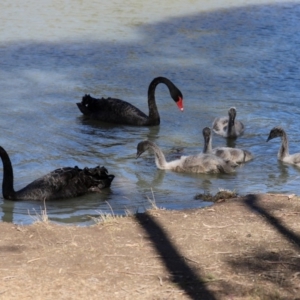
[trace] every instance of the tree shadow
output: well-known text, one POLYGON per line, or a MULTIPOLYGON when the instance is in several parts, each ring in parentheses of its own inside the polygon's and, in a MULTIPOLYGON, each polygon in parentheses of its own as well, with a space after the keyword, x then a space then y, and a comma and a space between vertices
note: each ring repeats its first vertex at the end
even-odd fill
MULTIPOLYGON (((279 218, 274 216, 268 209, 259 204, 259 196, 255 195, 247 195, 243 202, 250 211, 254 212, 263 218, 275 231, 281 235, 282 239, 290 243, 291 247, 284 248, 277 245, 280 239, 270 248, 266 250, 263 246, 255 247, 250 247, 244 252, 237 253, 234 258, 229 258, 225 260, 231 267, 233 272, 243 274, 243 276, 248 276, 249 280, 254 281, 258 277, 270 285, 269 291, 271 299, 276 294, 276 290, 272 289, 272 286, 284 290, 288 293, 292 293, 299 288, 300 279, 299 274, 300 258, 299 254, 300 250, 300 235, 287 227, 279 218)), ((278 205, 272 206, 272 210, 280 210, 284 207, 284 203, 278 203, 278 205)), ((242 292, 245 288, 241 288, 242 292)))
POLYGON ((24 245, 12 246, 4 245, 6 246, 0 246, 0 252, 12 252, 21 253, 26 250, 26 247, 24 245))
POLYGON ((260 248, 252 249, 251 253, 240 253, 239 257, 234 260, 229 260, 227 261, 235 272, 239 272, 249 277, 249 279, 255 280, 257 276, 267 283, 271 283, 275 286, 287 290, 292 290, 296 288, 299 283, 299 273, 300 257, 295 257, 293 252, 287 250, 278 252, 270 251, 260 248))
POLYGON ((264 208, 258 204, 259 201, 258 196, 254 195, 248 195, 245 200, 245 203, 251 211, 254 211, 259 214, 266 219, 269 224, 276 230, 286 239, 292 243, 295 249, 300 250, 300 235, 295 233, 284 225, 279 219, 274 216, 264 208))
POLYGON ((170 273, 172 282, 177 284, 191 299, 201 299, 212 300, 217 298, 207 289, 205 282, 186 262, 184 258, 172 243, 168 235, 154 219, 147 212, 142 214, 136 214, 135 218, 147 234, 165 266, 170 273))

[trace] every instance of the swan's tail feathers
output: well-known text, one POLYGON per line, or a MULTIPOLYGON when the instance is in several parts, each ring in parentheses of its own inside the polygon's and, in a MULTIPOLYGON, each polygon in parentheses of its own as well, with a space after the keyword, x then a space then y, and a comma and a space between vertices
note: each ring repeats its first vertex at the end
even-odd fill
POLYGON ((231 166, 229 167, 235 168, 239 166, 238 163, 235 162, 230 160, 228 160, 225 162, 229 165, 231 166))
POLYGON ((111 184, 115 176, 110 174, 109 176, 107 169, 103 167, 98 166, 94 168, 85 168, 84 171, 84 175, 86 179, 86 180, 90 181, 91 185, 91 190, 95 191, 110 187, 111 184))
POLYGON ((86 94, 86 95, 82 97, 82 101, 80 103, 76 103, 80 111, 85 115, 89 115, 93 112, 95 104, 96 104, 97 99, 96 99, 92 97, 88 94, 86 94))
POLYGON ((244 151, 244 161, 242 162, 246 162, 249 161, 253 159, 253 157, 252 153, 246 150, 242 150, 244 151))
POLYGON ((228 160, 225 160, 226 164, 222 165, 219 165, 218 168, 220 171, 220 173, 231 173, 235 172, 235 168, 239 165, 238 164, 232 161, 228 160))

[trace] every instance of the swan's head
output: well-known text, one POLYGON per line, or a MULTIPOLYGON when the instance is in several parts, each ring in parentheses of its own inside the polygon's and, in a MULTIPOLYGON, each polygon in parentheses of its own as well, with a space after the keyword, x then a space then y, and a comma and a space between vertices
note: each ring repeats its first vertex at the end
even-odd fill
POLYGON ((282 127, 277 126, 279 127, 275 127, 272 129, 271 130, 268 137, 267 142, 272 139, 278 137, 282 137, 285 133, 285 132, 282 127))
POLYGON ((180 90, 176 87, 174 87, 174 88, 171 92, 171 96, 177 105, 180 110, 182 111, 184 110, 183 103, 183 96, 180 90))
POLYGON ((149 95, 153 96, 153 91, 154 93, 155 88, 159 83, 163 83, 167 85, 169 89, 170 95, 177 105, 180 110, 182 111, 184 110, 183 105, 183 96, 180 90, 176 87, 174 83, 167 78, 165 77, 157 77, 153 79, 149 86, 148 91, 148 97, 149 95))
POLYGON ((149 149, 150 145, 150 142, 146 140, 147 141, 143 141, 139 143, 138 143, 137 147, 137 151, 136 158, 139 158, 141 154, 145 152, 145 151, 149 149))
POLYGON ((207 144, 208 144, 211 137, 211 129, 209 127, 205 127, 202 132, 203 134, 204 140, 206 145, 207 144))
POLYGON ((179 96, 178 95, 178 100, 176 102, 177 105, 180 110, 183 111, 184 110, 183 103, 183 98, 179 96))
POLYGON ((231 107, 228 111, 229 119, 229 123, 230 121, 231 125, 234 125, 234 123, 236 116, 236 109, 235 107, 231 107))
POLYGON ((229 119, 233 119, 233 121, 236 117, 236 114, 237 112, 235 107, 231 107, 228 111, 229 119))

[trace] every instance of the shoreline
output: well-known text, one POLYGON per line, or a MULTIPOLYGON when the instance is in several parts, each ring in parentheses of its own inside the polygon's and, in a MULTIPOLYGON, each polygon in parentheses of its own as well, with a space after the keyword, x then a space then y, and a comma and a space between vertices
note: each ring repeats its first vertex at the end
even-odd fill
POLYGON ((299 273, 300 257, 300 198, 294 195, 272 194, 249 195, 223 200, 209 207, 179 211, 156 209, 126 217, 107 218, 103 223, 87 227, 63 226, 47 222, 40 222, 30 225, 17 225, 10 223, 0 223, 2 233, 0 241, 2 278, 0 282, 0 299, 13 299, 21 297, 25 299, 83 299, 97 299, 101 296, 111 299, 296 299, 300 293, 300 277, 299 273))

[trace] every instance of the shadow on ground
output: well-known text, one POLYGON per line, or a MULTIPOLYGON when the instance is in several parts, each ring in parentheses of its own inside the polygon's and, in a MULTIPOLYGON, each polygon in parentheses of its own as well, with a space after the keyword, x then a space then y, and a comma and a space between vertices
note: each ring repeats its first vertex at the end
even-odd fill
POLYGON ((186 262, 183 255, 177 250, 170 240, 167 233, 163 229, 149 214, 145 213, 146 214, 137 214, 136 219, 149 237, 149 239, 153 244, 164 265, 165 265, 171 277, 171 281, 176 284, 192 299, 204 299, 211 300, 216 299, 214 295, 207 288, 204 281, 186 262))

